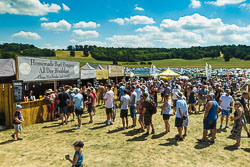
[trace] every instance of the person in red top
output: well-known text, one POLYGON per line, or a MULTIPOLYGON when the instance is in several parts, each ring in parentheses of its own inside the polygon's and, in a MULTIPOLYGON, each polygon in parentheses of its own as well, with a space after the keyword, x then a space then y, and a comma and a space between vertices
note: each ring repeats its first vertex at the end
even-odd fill
POLYGON ((97 100, 97 96, 95 91, 93 87, 91 87, 91 92, 93 96, 93 109, 94 115, 96 115, 96 111, 95 104, 97 100))

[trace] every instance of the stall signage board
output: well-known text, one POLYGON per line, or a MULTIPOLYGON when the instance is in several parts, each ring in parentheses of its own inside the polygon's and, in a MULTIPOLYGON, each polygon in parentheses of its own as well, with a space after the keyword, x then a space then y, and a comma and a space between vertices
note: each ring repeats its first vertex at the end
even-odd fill
POLYGON ((27 81, 39 81, 62 80, 75 79, 80 78, 80 62, 65 61, 48 59, 44 59, 29 57, 24 57, 18 56, 18 75, 20 80, 27 81))
POLYGON ((97 80, 108 79, 109 74, 108 76, 108 70, 96 70, 96 78, 97 80))
POLYGON ((122 66, 108 65, 109 75, 109 77, 119 77, 124 76, 124 67, 122 66))
POLYGON ((22 80, 16 80, 14 81, 13 82, 13 102, 16 103, 24 102, 24 85, 22 80))
POLYGON ((89 79, 96 78, 96 70, 81 70, 81 79, 89 79))

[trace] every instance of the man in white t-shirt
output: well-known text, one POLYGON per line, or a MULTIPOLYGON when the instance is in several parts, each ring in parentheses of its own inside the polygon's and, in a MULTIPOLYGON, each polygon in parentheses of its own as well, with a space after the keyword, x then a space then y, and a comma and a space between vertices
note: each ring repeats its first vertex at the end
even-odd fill
POLYGON ((111 89, 111 85, 108 85, 107 87, 107 91, 104 97, 102 98, 105 100, 105 104, 107 119, 106 125, 108 125, 112 124, 112 119, 113 107, 114 93, 111 89))
POLYGON ((229 128, 228 123, 228 119, 231 113, 233 105, 234 100, 233 100, 232 96, 230 96, 231 91, 229 90, 231 89, 226 89, 225 92, 227 94, 222 95, 220 98, 220 105, 222 109, 221 118, 221 123, 220 128, 222 128, 222 124, 224 119, 224 116, 226 116, 226 127, 224 128, 229 128))
POLYGON ((178 99, 179 98, 175 95, 180 92, 180 89, 179 89, 177 84, 173 90, 172 89, 172 94, 173 104, 174 114, 176 111, 176 103, 178 99))

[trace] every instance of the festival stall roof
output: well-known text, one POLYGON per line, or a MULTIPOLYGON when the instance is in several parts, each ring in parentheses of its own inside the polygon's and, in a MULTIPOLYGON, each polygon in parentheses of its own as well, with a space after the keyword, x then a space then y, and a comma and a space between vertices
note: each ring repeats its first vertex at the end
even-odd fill
POLYGON ((91 64, 91 67, 95 68, 97 70, 105 70, 104 67, 100 66, 102 65, 96 64, 91 64))
POLYGON ((81 79, 92 79, 96 78, 96 69, 91 66, 87 63, 85 65, 81 67, 81 79))
POLYGON ((29 57, 18 56, 17 59, 18 65, 17 70, 18 68, 18 79, 26 82, 43 81, 57 81, 70 80, 74 80, 80 78, 80 62, 66 61, 50 59, 43 59, 39 58, 29 57))
POLYGON ((0 83, 9 83, 16 79, 16 75, 15 60, 13 59, 0 59, 0 83))
POLYGON ((180 77, 180 74, 174 72, 168 68, 168 69, 163 72, 157 75, 163 78, 163 79, 166 78, 164 79, 169 79, 175 77, 180 77))

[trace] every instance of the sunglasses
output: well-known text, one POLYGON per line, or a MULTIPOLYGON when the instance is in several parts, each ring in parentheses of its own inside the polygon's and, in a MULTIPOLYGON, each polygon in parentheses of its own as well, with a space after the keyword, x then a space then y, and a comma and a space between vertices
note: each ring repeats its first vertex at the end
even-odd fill
POLYGON ((239 104, 234 104, 234 106, 239 106, 239 104))

